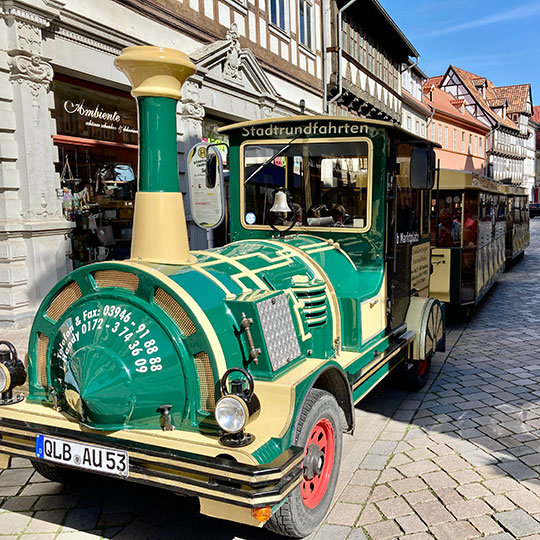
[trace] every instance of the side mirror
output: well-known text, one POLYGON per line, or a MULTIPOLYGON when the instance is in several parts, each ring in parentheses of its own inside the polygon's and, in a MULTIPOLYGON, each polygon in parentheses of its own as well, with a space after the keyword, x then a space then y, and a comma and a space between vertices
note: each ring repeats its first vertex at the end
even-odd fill
POLYGON ((433 150, 426 148, 415 148, 412 152, 410 166, 410 177, 411 187, 414 189, 432 189, 434 184, 433 165, 434 161, 433 156, 433 150))

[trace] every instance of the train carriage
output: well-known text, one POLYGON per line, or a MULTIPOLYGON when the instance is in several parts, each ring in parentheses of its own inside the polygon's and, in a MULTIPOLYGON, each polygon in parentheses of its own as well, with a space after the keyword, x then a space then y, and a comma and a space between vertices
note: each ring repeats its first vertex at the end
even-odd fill
POLYGON ((509 185, 501 186, 507 198, 505 257, 508 263, 522 255, 529 244, 530 240, 530 234, 529 229, 530 219, 527 190, 519 186, 509 185))
MULTIPOLYGON (((57 284, 44 300, 35 317, 28 352, 29 396, 16 394, 24 369, 14 352, 0 357, 0 465, 8 466, 11 455, 29 458, 42 475, 62 482, 72 469, 90 470, 199 497, 203 514, 269 528, 286 536, 305 537, 322 521, 331 501, 339 469, 343 431, 354 430, 354 404, 396 368, 410 388, 418 389, 427 381, 432 354, 444 348, 444 314, 440 302, 428 296, 430 267, 429 220, 433 164, 433 145, 385 122, 323 116, 264 119, 226 127, 230 142, 231 244, 214 249, 190 252, 178 178, 175 110, 183 81, 195 68, 180 51, 134 46, 125 50, 115 63, 129 76, 140 111, 140 188, 136 197, 131 258, 127 261, 98 263, 77 269, 57 284)), ((200 155, 208 184, 215 183, 214 171, 203 151, 200 155)))

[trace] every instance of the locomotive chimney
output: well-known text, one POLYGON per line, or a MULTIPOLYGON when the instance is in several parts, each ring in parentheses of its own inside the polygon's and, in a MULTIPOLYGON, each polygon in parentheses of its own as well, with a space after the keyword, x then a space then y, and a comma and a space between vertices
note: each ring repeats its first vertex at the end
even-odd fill
POLYGON ((115 66, 127 76, 132 86, 132 95, 137 99, 139 126, 139 190, 136 195, 131 254, 131 260, 169 264, 187 264, 195 260, 190 254, 182 194, 179 188, 177 150, 176 107, 181 95, 181 88, 186 79, 196 71, 196 67, 183 52, 171 49, 149 46, 126 47, 115 61, 115 66))

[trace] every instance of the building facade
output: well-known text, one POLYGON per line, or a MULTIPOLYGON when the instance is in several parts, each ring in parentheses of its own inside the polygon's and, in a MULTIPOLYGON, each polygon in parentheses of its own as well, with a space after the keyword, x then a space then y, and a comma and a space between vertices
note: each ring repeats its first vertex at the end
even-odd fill
MULTIPOLYGON (((219 145, 227 168, 226 137, 217 133, 220 127, 233 122, 284 115, 311 114, 350 114, 401 122, 401 70, 419 55, 376 0, 362 1, 362 10, 349 8, 340 0, 39 0, 0 0, 0 251, 0 325, 16 324, 31 318, 37 306, 56 281, 74 267, 96 261, 129 257, 134 196, 137 183, 137 110, 126 79, 112 64, 124 46, 156 45, 184 50, 197 66, 197 73, 186 82, 177 114, 179 181, 181 190, 186 194, 188 149, 201 140, 219 145)), ((209 234, 191 221, 190 202, 186 195, 185 202, 191 248, 198 249, 227 241, 227 221, 209 234)))
POLYGON ((517 85, 529 88, 527 92, 516 92, 524 95, 526 100, 530 105, 523 105, 510 104, 509 100, 510 88, 514 89, 518 87, 495 87, 491 81, 485 78, 451 65, 440 79, 439 88, 450 94, 456 99, 462 99, 465 109, 478 120, 489 128, 486 144, 486 175, 498 181, 508 182, 523 185, 530 190, 532 186, 524 184, 527 180, 525 176, 525 162, 527 155, 527 142, 530 138, 527 127, 529 118, 532 114, 532 102, 529 85, 517 85))
POLYGON ((457 99, 450 94, 442 90, 438 87, 441 77, 428 79, 424 87, 424 102, 429 108, 431 112, 427 128, 427 138, 441 145, 435 152, 441 168, 455 170, 473 172, 484 174, 486 167, 486 138, 490 129, 467 111, 465 100, 461 98, 457 99))
POLYGON ((420 137, 426 137, 428 120, 431 116, 431 111, 423 102, 423 89, 428 77, 415 65, 411 65, 402 70, 402 111, 401 126, 408 131, 420 137))

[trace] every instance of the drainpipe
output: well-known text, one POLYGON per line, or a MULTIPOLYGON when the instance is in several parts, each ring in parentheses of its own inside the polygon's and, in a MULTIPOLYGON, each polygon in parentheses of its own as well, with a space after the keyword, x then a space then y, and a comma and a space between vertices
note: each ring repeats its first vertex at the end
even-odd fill
POLYGON ((338 55, 338 69, 337 73, 338 77, 338 92, 331 100, 326 103, 326 112, 328 113, 330 105, 335 101, 340 98, 343 93, 343 85, 341 73, 342 56, 343 42, 343 33, 341 29, 342 25, 342 13, 357 1, 355 0, 350 0, 346 5, 339 9, 337 19, 337 31, 339 36, 338 55))

